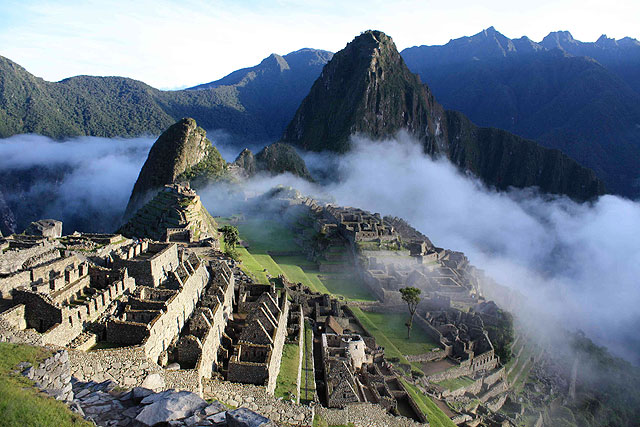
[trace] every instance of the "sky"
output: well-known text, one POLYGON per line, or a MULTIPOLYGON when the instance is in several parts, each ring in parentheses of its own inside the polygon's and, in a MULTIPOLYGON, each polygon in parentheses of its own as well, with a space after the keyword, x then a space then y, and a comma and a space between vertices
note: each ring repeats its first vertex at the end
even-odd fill
POLYGON ((272 53, 284 54, 306 47, 337 51, 361 32, 368 29, 381 30, 391 36, 399 49, 419 45, 443 44, 451 39, 475 34, 491 26, 512 39, 525 35, 538 42, 551 31, 568 30, 580 41, 595 41, 602 33, 617 39, 628 36, 640 39, 640 1, 564 0, 511 1, 501 0, 460 0, 453 2, 426 0, 381 1, 377 0, 323 1, 279 0, 275 1, 159 0, 79 0, 1 0, 0 5, 0 54, 18 63, 37 76, 53 82, 75 75, 116 75, 134 78, 161 89, 181 88, 216 80, 237 69, 255 65, 272 53))

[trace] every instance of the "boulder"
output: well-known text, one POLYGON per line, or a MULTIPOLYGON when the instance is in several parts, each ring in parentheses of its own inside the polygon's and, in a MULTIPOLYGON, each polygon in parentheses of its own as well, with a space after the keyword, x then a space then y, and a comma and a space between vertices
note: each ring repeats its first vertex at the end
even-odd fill
POLYGON ((159 423, 167 423, 189 417, 208 404, 196 394, 188 391, 181 391, 179 392, 173 392, 154 402, 145 407, 136 418, 139 423, 146 426, 152 426, 159 423))
POLYGON ((223 404, 218 401, 213 401, 210 405, 205 408, 204 408, 203 412, 205 416, 209 416, 217 413, 222 412, 227 410, 227 407, 223 404))
POLYGON ((274 427, 277 425, 269 419, 248 409, 243 407, 238 409, 226 412, 226 421, 228 427, 274 427))
POLYGON ((165 382, 162 376, 158 373, 154 373, 148 375, 140 386, 154 391, 158 391, 162 390, 165 386, 165 382))

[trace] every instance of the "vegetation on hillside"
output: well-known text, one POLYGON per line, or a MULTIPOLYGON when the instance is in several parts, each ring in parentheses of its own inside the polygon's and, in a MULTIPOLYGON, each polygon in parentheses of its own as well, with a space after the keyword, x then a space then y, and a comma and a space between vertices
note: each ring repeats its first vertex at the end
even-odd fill
POLYGON ((48 349, 37 347, 4 343, 0 343, 0 425, 10 427, 37 426, 48 427, 79 427, 92 425, 79 416, 72 413, 65 404, 50 397, 39 391, 33 386, 33 382, 15 371, 17 363, 26 362, 36 366, 51 353, 48 349))

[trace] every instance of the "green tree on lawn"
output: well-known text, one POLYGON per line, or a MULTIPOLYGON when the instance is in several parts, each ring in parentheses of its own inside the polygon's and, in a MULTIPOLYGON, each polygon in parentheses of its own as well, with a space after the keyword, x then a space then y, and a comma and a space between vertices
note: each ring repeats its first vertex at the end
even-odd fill
POLYGON ((232 251, 236 249, 235 248, 239 241, 239 235, 237 227, 229 225, 228 224, 218 230, 223 234, 223 238, 225 243, 226 250, 232 251))
POLYGON ((402 296, 402 300, 407 303, 410 315, 408 322, 406 324, 408 331, 408 335, 407 339, 410 339, 410 335, 412 326, 413 318, 420 300, 421 290, 417 288, 413 287, 406 287, 399 290, 402 296))

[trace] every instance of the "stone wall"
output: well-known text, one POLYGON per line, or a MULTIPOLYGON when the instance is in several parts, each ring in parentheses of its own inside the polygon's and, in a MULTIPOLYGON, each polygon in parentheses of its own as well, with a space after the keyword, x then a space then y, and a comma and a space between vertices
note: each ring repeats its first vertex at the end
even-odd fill
MULTIPOLYGON (((106 288, 99 290, 81 305, 77 306, 64 306, 59 308, 61 316, 61 321, 43 333, 43 342, 55 345, 67 345, 82 333, 86 323, 96 321, 113 300, 118 298, 126 292, 129 292, 135 288, 135 281, 131 278, 125 276, 123 280, 113 282, 106 288)), ((27 312, 33 310, 27 303, 27 312)), ((38 316, 37 311, 33 316, 38 316)))
POLYGON ((283 349, 287 333, 287 323, 290 305, 286 292, 283 296, 284 303, 278 319, 278 325, 274 339, 271 355, 269 362, 269 379, 266 386, 268 393, 272 394, 275 390, 277 379, 280 369, 282 354, 283 349))
MULTIPOLYGON (((173 271, 178 267, 179 263, 177 247, 175 243, 166 244, 162 243, 148 243, 147 251, 141 256, 139 255, 132 258, 122 258, 116 257, 113 262, 114 268, 121 268, 126 267, 130 275, 135 278, 138 286, 142 285, 156 287, 168 278, 168 272, 173 271)), ((127 253, 127 256, 134 255, 127 253)))
POLYGON ((29 271, 21 271, 8 276, 0 278, 0 298, 8 299, 12 297, 12 291, 17 288, 27 285, 31 282, 31 277, 29 271))
POLYGON ((67 350, 60 350, 42 362, 36 367, 30 366, 23 371, 23 375, 35 382, 36 387, 58 400, 69 401, 73 400, 74 395, 72 390, 70 364, 67 350))
POLYGON ((25 304, 19 304, 1 313, 0 314, 0 318, 1 318, 15 328, 21 330, 27 329, 27 325, 25 317, 25 304))
POLYGON ((71 374, 80 381, 86 382, 90 381, 101 382, 107 380, 112 380, 124 387, 140 386, 149 374, 162 372, 161 367, 148 359, 140 346, 95 350, 89 352, 70 350, 69 355, 71 374))
POLYGON ((299 405, 288 400, 278 399, 268 393, 264 386, 260 386, 248 384, 241 384, 209 379, 203 379, 204 399, 213 399, 235 407, 246 407, 274 421, 277 425, 284 426, 311 426, 313 422, 314 410, 314 406, 299 405))
POLYGON ((357 427, 365 426, 386 427, 412 427, 423 426, 425 425, 405 417, 390 415, 382 406, 369 403, 358 403, 349 405, 342 409, 332 409, 319 406, 315 406, 315 413, 330 425, 345 425, 352 423, 357 427))
POLYGON ((195 271, 185 282, 180 292, 167 304, 165 312, 152 321, 149 326, 149 335, 143 344, 146 354, 150 359, 155 360, 166 350, 173 339, 178 335, 186 320, 192 313, 196 306, 202 292, 209 280, 209 274, 205 265, 201 263, 195 271))

